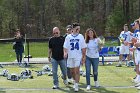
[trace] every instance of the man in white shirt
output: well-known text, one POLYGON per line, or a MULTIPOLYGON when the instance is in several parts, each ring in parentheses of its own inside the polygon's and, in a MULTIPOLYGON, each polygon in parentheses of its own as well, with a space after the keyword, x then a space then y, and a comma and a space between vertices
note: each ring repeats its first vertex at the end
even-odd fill
POLYGON ((68 55, 67 63, 67 67, 69 67, 73 78, 75 82, 74 83, 74 87, 73 87, 76 92, 79 91, 78 85, 80 77, 80 72, 79 70, 81 62, 82 62, 82 65, 85 61, 86 47, 86 45, 83 35, 79 33, 80 29, 80 25, 77 23, 73 23, 72 26, 73 33, 69 34, 66 38, 63 46, 64 48, 64 58, 67 58, 68 55))

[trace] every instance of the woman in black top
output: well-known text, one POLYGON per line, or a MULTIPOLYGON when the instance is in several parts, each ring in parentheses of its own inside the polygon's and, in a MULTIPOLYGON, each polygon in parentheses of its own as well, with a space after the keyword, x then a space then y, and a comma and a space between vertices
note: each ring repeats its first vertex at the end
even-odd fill
POLYGON ((18 65, 20 65, 22 61, 22 54, 24 51, 23 40, 24 42, 23 36, 21 34, 19 29, 15 30, 17 31, 14 38, 16 39, 14 39, 15 43, 13 47, 13 49, 15 49, 17 61, 18 61, 18 65))

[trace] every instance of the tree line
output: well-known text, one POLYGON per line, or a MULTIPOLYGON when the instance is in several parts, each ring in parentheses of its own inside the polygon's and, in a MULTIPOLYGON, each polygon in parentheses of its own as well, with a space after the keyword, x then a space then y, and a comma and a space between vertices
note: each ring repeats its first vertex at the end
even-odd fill
POLYGON ((79 22, 81 26, 81 33, 84 33, 87 28, 91 27, 95 29, 98 35, 111 36, 117 36, 121 32, 122 28, 125 23, 129 24, 139 17, 140 15, 140 0, 0 0, 0 38, 4 38, 13 37, 14 33, 17 28, 20 28, 23 34, 27 34, 28 39, 29 38, 43 38, 51 36, 51 31, 54 26, 58 26, 63 34, 65 33, 66 26, 74 22, 79 22))

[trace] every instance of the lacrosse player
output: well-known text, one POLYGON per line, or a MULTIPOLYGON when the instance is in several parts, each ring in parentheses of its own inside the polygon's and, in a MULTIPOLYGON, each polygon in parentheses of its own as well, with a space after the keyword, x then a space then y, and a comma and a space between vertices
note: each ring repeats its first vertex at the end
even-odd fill
POLYGON ((119 64, 115 66, 117 67, 122 67, 122 63, 123 55, 126 54, 127 54, 127 56, 128 62, 126 62, 126 65, 128 65, 129 60, 130 62, 130 54, 129 56, 130 53, 129 48, 129 44, 131 41, 132 35, 131 37, 131 33, 132 32, 128 31, 128 25, 126 24, 124 24, 124 31, 121 32, 119 38, 121 43, 120 50, 119 63, 119 64))
POLYGON ((64 50, 64 58, 68 58, 67 61, 67 67, 69 67, 71 71, 72 76, 74 80, 74 85, 73 87, 75 92, 79 91, 78 82, 79 84, 80 76, 80 70, 79 72, 81 61, 82 63, 82 65, 85 61, 86 45, 83 35, 79 33, 80 29, 80 25, 77 23, 73 23, 72 26, 73 33, 69 34, 65 39, 64 46, 63 44, 64 50))
MULTIPOLYGON (((132 40, 131 39, 133 46, 134 56, 134 60, 136 67, 136 78, 134 80, 135 83, 139 83, 135 85, 137 87, 140 86, 140 71, 138 70, 140 70, 139 66, 140 62, 140 49, 138 45, 139 45, 140 41, 140 34, 139 27, 140 25, 139 20, 135 20, 133 24, 134 24, 133 28, 135 28, 132 40)), ((140 87, 139 87, 139 88, 140 88, 140 87)))

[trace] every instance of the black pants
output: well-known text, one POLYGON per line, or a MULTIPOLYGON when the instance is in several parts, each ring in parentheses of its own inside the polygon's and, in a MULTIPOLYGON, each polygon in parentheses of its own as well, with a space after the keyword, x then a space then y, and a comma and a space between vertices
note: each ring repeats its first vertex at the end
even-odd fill
POLYGON ((18 63, 21 63, 22 61, 22 52, 16 52, 16 56, 18 63))

